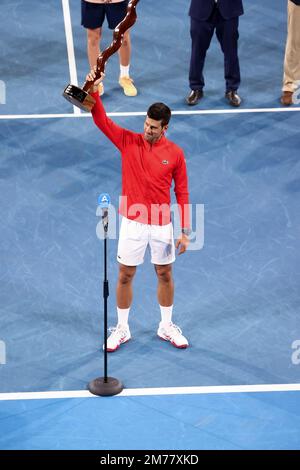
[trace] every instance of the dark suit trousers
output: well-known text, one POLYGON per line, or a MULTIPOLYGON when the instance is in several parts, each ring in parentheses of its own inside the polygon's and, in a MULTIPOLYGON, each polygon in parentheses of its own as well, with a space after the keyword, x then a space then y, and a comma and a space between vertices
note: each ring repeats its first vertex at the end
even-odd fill
POLYGON ((209 47, 215 30, 219 42, 224 55, 224 72, 226 84, 226 91, 233 90, 237 90, 240 84, 240 72, 238 54, 238 39, 239 35, 238 30, 239 17, 232 18, 227 20, 222 17, 217 7, 215 7, 210 17, 206 21, 201 21, 191 18, 191 27, 190 31, 192 40, 192 47, 189 76, 190 88, 193 90, 200 90, 205 86, 203 71, 205 61, 206 53, 209 47))

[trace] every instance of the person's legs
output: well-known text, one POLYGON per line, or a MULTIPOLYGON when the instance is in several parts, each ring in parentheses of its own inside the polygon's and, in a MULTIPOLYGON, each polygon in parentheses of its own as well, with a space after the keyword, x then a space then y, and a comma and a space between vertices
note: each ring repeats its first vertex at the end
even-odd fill
POLYGON ((125 96, 132 96, 132 97, 137 95, 137 90, 134 84, 133 80, 130 76, 129 71, 130 67, 131 47, 130 32, 131 31, 127 30, 124 35, 124 39, 123 40, 122 45, 119 50, 120 67, 120 71, 119 84, 123 89, 125 96))
POLYGON ((128 324, 128 319, 132 298, 132 281, 136 271, 136 266, 127 266, 120 264, 119 269, 119 273, 117 285, 117 290, 116 294, 117 298, 117 310, 118 322, 116 328, 110 328, 111 333, 107 341, 107 352, 113 352, 117 350, 121 344, 125 343, 131 339, 131 335, 128 324))
MULTIPOLYGON (((127 30, 124 34, 123 41, 121 46, 118 52, 119 54, 120 65, 124 67, 129 67, 130 65, 131 51, 131 47, 130 30, 127 30)), ((128 69, 128 74, 126 75, 129 75, 129 71, 128 69)))
POLYGON ((240 82, 240 71, 238 53, 238 40, 239 36, 238 29, 239 18, 237 17, 227 20, 223 19, 220 14, 216 29, 216 34, 224 54, 224 74, 226 86, 225 96, 231 106, 239 107, 242 101, 237 92, 240 82))
POLYGON ((144 256, 148 243, 148 229, 146 225, 128 219, 123 216, 119 238, 117 259, 119 263, 119 273, 116 291, 117 311, 118 322, 116 327, 111 329, 112 332, 107 341, 107 350, 111 352, 115 351, 123 343, 127 342, 131 337, 128 322, 128 318, 132 301, 133 294, 132 289, 132 282, 138 265, 143 263, 144 256))
MULTIPOLYGON (((137 96, 137 90, 133 83, 132 79, 129 72, 130 68, 131 50, 130 30, 127 30, 124 34, 123 40, 121 46, 118 51, 120 64, 120 70, 119 83, 123 90, 126 96, 137 96)), ((124 0, 123 2, 113 3, 109 3, 105 5, 108 24, 110 29, 115 29, 118 24, 125 18, 127 11, 128 0, 124 0)))
POLYGON ((184 337, 180 328, 172 322, 174 291, 174 284, 172 276, 172 266, 170 265, 162 266, 164 265, 155 265, 155 268, 158 279, 158 288, 157 293, 161 314, 161 320, 156 334, 163 340, 171 342, 175 347, 184 349, 189 346, 188 340, 184 337))
MULTIPOLYGON (((87 50, 88 58, 91 70, 97 63, 97 59, 101 52, 100 49, 100 44, 102 32, 102 28, 97 28, 95 29, 87 29, 87 50)), ((102 96, 104 92, 104 87, 103 82, 101 82, 98 87, 100 97, 101 96, 102 96)))
POLYGON ((87 29, 87 51, 89 63, 91 69, 96 65, 98 56, 100 55, 100 44, 102 32, 102 28, 97 28, 95 29, 87 29))
POLYGON ((238 53, 238 40, 239 36, 238 29, 239 18, 238 17, 226 20, 221 17, 220 18, 216 27, 216 34, 221 47, 222 51, 224 55, 224 73, 226 85, 226 92, 231 91, 235 91, 239 88, 240 82, 240 71, 238 53))
POLYGON ((158 279, 157 296, 160 307, 169 307, 173 306, 174 294, 174 283, 172 275, 172 265, 170 264, 168 265, 155 265, 155 269, 158 279))
POLYGON ((172 319, 174 295, 174 283, 172 273, 172 264, 175 260, 175 248, 173 234, 173 227, 171 223, 163 226, 151 226, 151 235, 149 240, 151 252, 151 260, 154 265, 158 281, 157 294, 161 315, 161 320, 158 327, 157 334, 160 338, 170 342, 176 347, 185 349, 188 345, 188 340, 183 336, 179 327, 172 323, 172 319))
POLYGON ((205 60, 206 54, 211 42, 212 37, 214 32, 214 24, 212 18, 205 21, 199 21, 191 18, 190 28, 190 32, 192 43, 191 57, 190 61, 189 80, 190 88, 193 90, 202 90, 205 84, 203 75, 203 71, 205 60))
MULTIPOLYGON (((104 5, 87 2, 83 0, 81 2, 81 24, 86 28, 87 32, 87 52, 90 68, 92 68, 96 65, 98 56, 100 55, 100 45, 102 30, 102 26, 105 16, 105 12, 104 5)), ((99 83, 99 94, 102 95, 104 91, 103 82, 99 83)))

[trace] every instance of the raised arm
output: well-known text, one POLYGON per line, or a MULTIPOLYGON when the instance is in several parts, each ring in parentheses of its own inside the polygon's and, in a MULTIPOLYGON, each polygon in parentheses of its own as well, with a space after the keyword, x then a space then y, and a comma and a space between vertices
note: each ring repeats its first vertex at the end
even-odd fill
MULTIPOLYGON (((90 93, 96 101, 94 106, 91 111, 92 116, 94 121, 97 126, 122 153, 125 143, 125 136, 127 131, 118 125, 107 116, 105 109, 99 96, 98 90, 98 86, 104 77, 103 72, 100 79, 96 81, 90 91, 90 93)), ((89 79, 94 78, 95 72, 96 71, 92 70, 87 76, 87 80, 89 79)))

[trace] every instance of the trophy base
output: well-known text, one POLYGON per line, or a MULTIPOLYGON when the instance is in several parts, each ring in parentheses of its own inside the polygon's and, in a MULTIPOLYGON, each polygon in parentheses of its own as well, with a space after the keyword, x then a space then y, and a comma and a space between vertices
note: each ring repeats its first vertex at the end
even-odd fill
POLYGON ((90 112, 95 104, 95 99, 90 95, 79 87, 69 84, 65 89, 63 93, 64 98, 79 108, 85 111, 90 112))

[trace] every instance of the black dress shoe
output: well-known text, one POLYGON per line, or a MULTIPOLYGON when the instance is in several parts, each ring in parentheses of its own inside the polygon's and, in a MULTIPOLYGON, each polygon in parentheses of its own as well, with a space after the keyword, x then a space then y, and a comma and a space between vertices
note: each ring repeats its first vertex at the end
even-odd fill
POLYGON ((203 91, 201 90, 191 90, 191 91, 187 98, 186 99, 187 104, 193 106, 191 105, 196 105, 198 102, 203 96, 203 91))
POLYGON ((241 99, 237 93, 237 92, 232 90, 225 93, 225 97, 229 102, 231 106, 238 107, 240 106, 242 100, 241 99))

